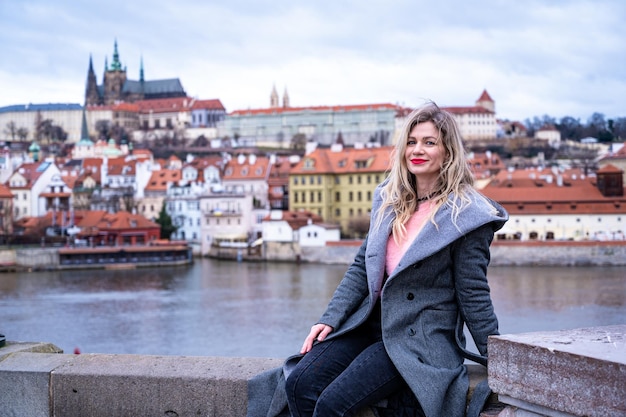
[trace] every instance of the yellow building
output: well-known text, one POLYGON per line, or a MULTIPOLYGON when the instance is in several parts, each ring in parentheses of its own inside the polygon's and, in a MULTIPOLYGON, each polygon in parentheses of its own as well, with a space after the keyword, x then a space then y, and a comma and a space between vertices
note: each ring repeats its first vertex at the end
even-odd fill
POLYGON ((289 177, 289 206, 291 211, 306 210, 319 215, 328 223, 339 224, 344 235, 352 236, 363 234, 363 224, 368 224, 374 190, 379 183, 386 177, 389 166, 392 147, 371 147, 359 146, 348 148, 334 144, 331 148, 318 148, 306 155, 302 159, 291 171, 289 177))

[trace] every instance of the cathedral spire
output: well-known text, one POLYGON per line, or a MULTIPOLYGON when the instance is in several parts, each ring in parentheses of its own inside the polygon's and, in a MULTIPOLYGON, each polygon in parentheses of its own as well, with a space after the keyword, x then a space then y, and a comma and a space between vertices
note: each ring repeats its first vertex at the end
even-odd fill
POLYGON ((117 42, 115 39, 114 46, 113 61, 111 65, 111 70, 118 70, 116 71, 122 70, 122 66, 119 57, 117 42))
POLYGON ((85 107, 83 107, 82 117, 81 136, 81 140, 90 140, 87 126, 86 113, 85 107))
POLYGON ((98 91, 97 81, 94 69, 93 68, 93 61, 90 53, 89 64, 85 93, 85 105, 91 105, 98 104, 100 99, 98 91))
POLYGON ((144 83, 144 71, 143 62, 143 58, 141 55, 140 62, 140 75, 139 73, 140 79, 138 80, 142 83, 144 83))

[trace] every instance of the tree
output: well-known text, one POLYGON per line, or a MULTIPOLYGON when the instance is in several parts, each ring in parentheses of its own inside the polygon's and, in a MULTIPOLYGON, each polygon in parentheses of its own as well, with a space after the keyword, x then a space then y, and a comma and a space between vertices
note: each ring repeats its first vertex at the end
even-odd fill
POLYGON ((160 237, 162 239, 170 239, 171 235, 177 230, 177 227, 173 224, 171 216, 167 213, 166 209, 166 205, 165 201, 164 201, 160 211, 159 216, 155 221, 161 226, 160 237))
POLYGON ((26 141, 27 138, 29 133, 28 129, 22 127, 17 130, 17 135, 19 139, 20 142, 22 142, 26 141))
POLYGON ((209 140, 203 135, 201 135, 197 137, 192 144, 193 147, 208 147, 209 145, 209 140))
POLYGON ((349 221, 348 226, 348 232, 352 234, 355 238, 360 238, 364 237, 367 233, 369 229, 370 224, 370 220, 369 216, 360 216, 353 218, 349 221))
POLYGON ((17 128, 15 122, 11 121, 7 123, 6 128, 4 131, 6 135, 10 137, 11 141, 15 141, 15 138, 17 134, 17 128))
POLYGON ((612 132, 614 137, 620 141, 626 139, 626 117, 622 117, 615 119, 612 124, 612 132))
POLYGON ((581 124, 579 119, 576 119, 570 116, 566 116, 560 119, 560 123, 556 125, 557 128, 560 132, 562 139, 580 140, 582 137, 582 131, 583 127, 581 124))
POLYGON ((301 133, 297 133, 299 134, 294 135, 291 141, 291 148, 294 150, 304 150, 306 147, 307 139, 305 135, 301 133))
POLYGON ((110 136, 111 122, 108 120, 97 120, 95 124, 95 129, 98 135, 96 139, 99 140, 104 140, 106 141, 110 136))

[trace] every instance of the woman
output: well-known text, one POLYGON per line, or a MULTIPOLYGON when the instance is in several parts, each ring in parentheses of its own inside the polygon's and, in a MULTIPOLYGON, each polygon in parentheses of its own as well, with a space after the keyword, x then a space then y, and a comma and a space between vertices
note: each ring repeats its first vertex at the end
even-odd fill
POLYGON ((498 334, 498 326, 491 300, 486 274, 490 256, 489 247, 495 232, 507 221, 508 215, 500 205, 484 197, 473 188, 473 180, 457 125, 453 117, 432 102, 410 113, 396 145, 389 177, 377 187, 374 196, 369 234, 335 292, 325 312, 304 341, 298 363, 287 371, 286 390, 288 406, 293 417, 311 416, 324 417, 352 415, 365 406, 372 405, 409 387, 426 417, 460 417, 465 415, 468 379, 463 356, 465 342, 459 329, 465 321, 481 355, 487 356, 487 336, 498 334))

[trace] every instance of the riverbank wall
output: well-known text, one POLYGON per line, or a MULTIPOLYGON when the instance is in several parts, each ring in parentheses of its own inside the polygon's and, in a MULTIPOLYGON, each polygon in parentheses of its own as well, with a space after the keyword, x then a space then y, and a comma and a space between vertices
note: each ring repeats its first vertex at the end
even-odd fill
MULTIPOLYGON (((578 242, 538 241, 494 241, 491 247, 491 266, 626 266, 626 241, 582 241, 578 242)), ((261 251, 247 251, 239 249, 233 249, 231 254, 227 249, 222 249, 214 258, 243 261, 294 262, 349 265, 353 260, 362 242, 361 240, 346 240, 337 242, 329 242, 326 246, 302 247, 296 243, 287 242, 263 242, 261 251)), ((0 271, 19 271, 75 269, 86 266, 62 265, 59 259, 59 248, 26 248, 22 249, 0 249, 0 271)), ((95 264, 92 268, 102 268, 106 266, 95 264)), ((151 264, 143 266, 157 266, 160 264, 151 264)))
MULTIPOLYGON (((6 346, 0 348, 0 408, 3 416, 55 417, 60 416, 166 416, 257 417, 247 415, 248 395, 251 379, 260 373, 281 366, 283 358, 193 357, 110 354, 65 354, 52 343, 7 342, 6 346)), ((479 365, 467 364, 470 380, 470 393, 485 377, 494 393, 481 417, 614 417, 626 415, 626 398, 623 394, 626 383, 626 325, 497 336, 489 337, 489 364, 487 369, 479 365)), ((365 409, 357 417, 374 417, 373 411, 365 409)))
MULTIPOLYGON (((491 247, 491 266, 626 266, 626 241, 583 241, 577 242, 569 241, 565 242, 555 241, 494 241, 491 247)), ((264 242, 264 252, 266 260, 293 262, 295 258, 302 262, 333 264, 349 264, 353 261, 362 241, 342 241, 338 242, 329 242, 326 246, 314 247, 300 247, 296 245, 277 242, 264 242)))

